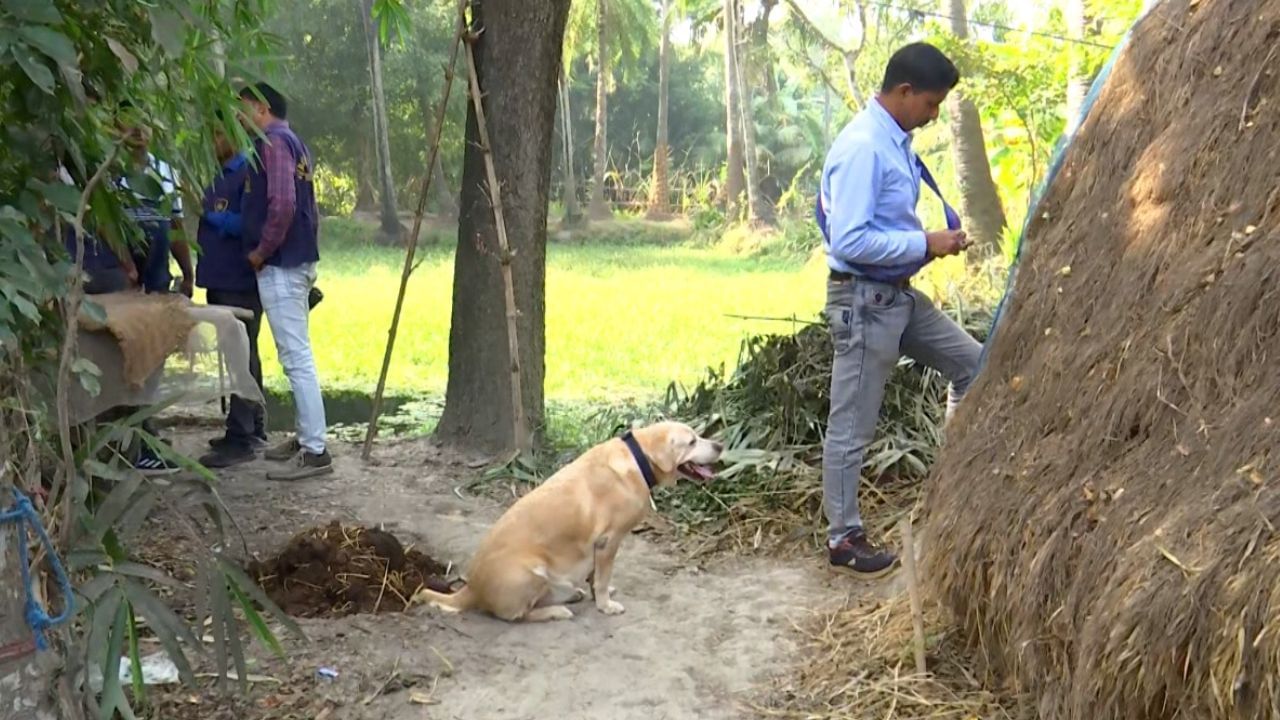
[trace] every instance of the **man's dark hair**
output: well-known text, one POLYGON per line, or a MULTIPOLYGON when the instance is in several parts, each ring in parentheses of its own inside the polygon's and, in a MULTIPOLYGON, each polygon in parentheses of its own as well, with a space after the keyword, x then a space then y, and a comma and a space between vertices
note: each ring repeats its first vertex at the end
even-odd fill
POLYGON ((905 82, 917 91, 935 92, 953 89, 959 82, 960 74, 953 62, 937 48, 927 43, 917 42, 902 47, 893 54, 887 65, 881 90, 886 93, 905 82))
POLYGON ((287 119, 287 101, 278 91, 264 81, 253 85, 244 87, 240 92, 240 98, 264 101, 267 104, 272 115, 282 120, 287 119))

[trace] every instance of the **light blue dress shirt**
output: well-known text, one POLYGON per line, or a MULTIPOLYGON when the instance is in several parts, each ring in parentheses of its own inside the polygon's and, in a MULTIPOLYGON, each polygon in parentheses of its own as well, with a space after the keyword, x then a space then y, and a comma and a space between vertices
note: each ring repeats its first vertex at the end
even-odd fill
POLYGON ((872 279, 892 282, 909 278, 927 263, 927 246, 924 229, 915 211, 920 195, 921 167, 911 145, 911 137, 874 98, 838 135, 829 152, 821 175, 820 198, 826 215, 825 242, 829 267, 834 270, 872 279))

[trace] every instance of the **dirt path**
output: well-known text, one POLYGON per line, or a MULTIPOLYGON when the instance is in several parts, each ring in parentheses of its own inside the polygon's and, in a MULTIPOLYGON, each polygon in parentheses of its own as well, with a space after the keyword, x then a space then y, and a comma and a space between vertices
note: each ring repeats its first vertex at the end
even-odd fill
MULTIPOLYGON (((304 693, 312 707, 330 706, 329 718, 585 719, 634 720, 740 718, 750 715, 738 702, 752 689, 791 662, 792 624, 810 609, 838 602, 846 594, 870 589, 821 572, 819 564, 760 559, 717 561, 704 568, 691 565, 663 544, 635 534, 623 545, 615 572, 616 598, 628 608, 622 616, 604 617, 589 601, 576 606, 572 621, 515 626, 480 615, 446 616, 423 606, 406 613, 301 621, 310 643, 289 645, 289 669, 273 665, 293 678, 291 691, 304 693), (390 692, 363 703, 393 671, 418 680, 414 689, 390 692), (336 681, 317 680, 315 670, 322 665, 340 670, 336 681), (410 699, 415 693, 433 704, 413 704, 410 699)), ((338 447, 334 476, 290 485, 266 482, 262 461, 225 472, 221 492, 245 531, 252 551, 264 556, 278 549, 294 532, 335 519, 351 524, 378 525, 441 560, 463 564, 505 504, 454 493, 457 486, 476 471, 445 459, 427 443, 407 443, 380 451, 376 466, 361 463, 353 446, 338 447)), ((204 436, 182 435, 178 446, 193 452, 204 436)), ((259 691, 258 707, 271 706, 259 691)))

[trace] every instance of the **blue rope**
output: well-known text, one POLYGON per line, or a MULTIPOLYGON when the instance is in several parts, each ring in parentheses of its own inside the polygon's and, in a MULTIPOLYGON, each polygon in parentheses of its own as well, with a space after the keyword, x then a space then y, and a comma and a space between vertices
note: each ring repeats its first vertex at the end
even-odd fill
POLYGON ((1114 49, 1093 83, 1082 104, 1079 119, 1074 129, 1060 137, 1056 145, 1054 155, 1047 173, 1034 193, 1032 203, 1025 219, 1014 258, 1011 264, 1004 292, 994 312, 991 325, 980 356, 979 370, 985 367, 989 350, 992 345, 1005 309, 1014 289, 1017 273, 1026 243, 1026 234, 1029 227, 1038 214, 1040 204, 1058 174, 1067 150, 1097 99, 1112 70, 1117 59, 1130 40, 1133 30, 1159 2, 1155 2, 1144 8, 1114 49))
POLYGON ((20 572, 25 594, 24 616, 28 625, 32 630, 37 649, 42 651, 48 648, 45 631, 67 621, 71 615, 72 605, 72 588, 64 568, 42 524, 39 516, 29 499, 16 487, 12 489, 15 500, 14 507, 7 511, 0 512, 0 526, 11 522, 19 526, 17 530, 20 572), (47 554, 63 599, 63 608, 57 616, 51 617, 36 599, 30 571, 30 553, 25 525, 35 532, 47 554))

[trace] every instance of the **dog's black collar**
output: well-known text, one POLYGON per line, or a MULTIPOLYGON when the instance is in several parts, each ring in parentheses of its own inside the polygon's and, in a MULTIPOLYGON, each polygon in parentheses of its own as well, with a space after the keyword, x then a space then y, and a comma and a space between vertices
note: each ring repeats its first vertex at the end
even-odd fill
POLYGON ((628 447, 636 462, 649 489, 652 490, 658 483, 651 464, 631 431, 627 430, 621 437, 623 441, 628 447))

